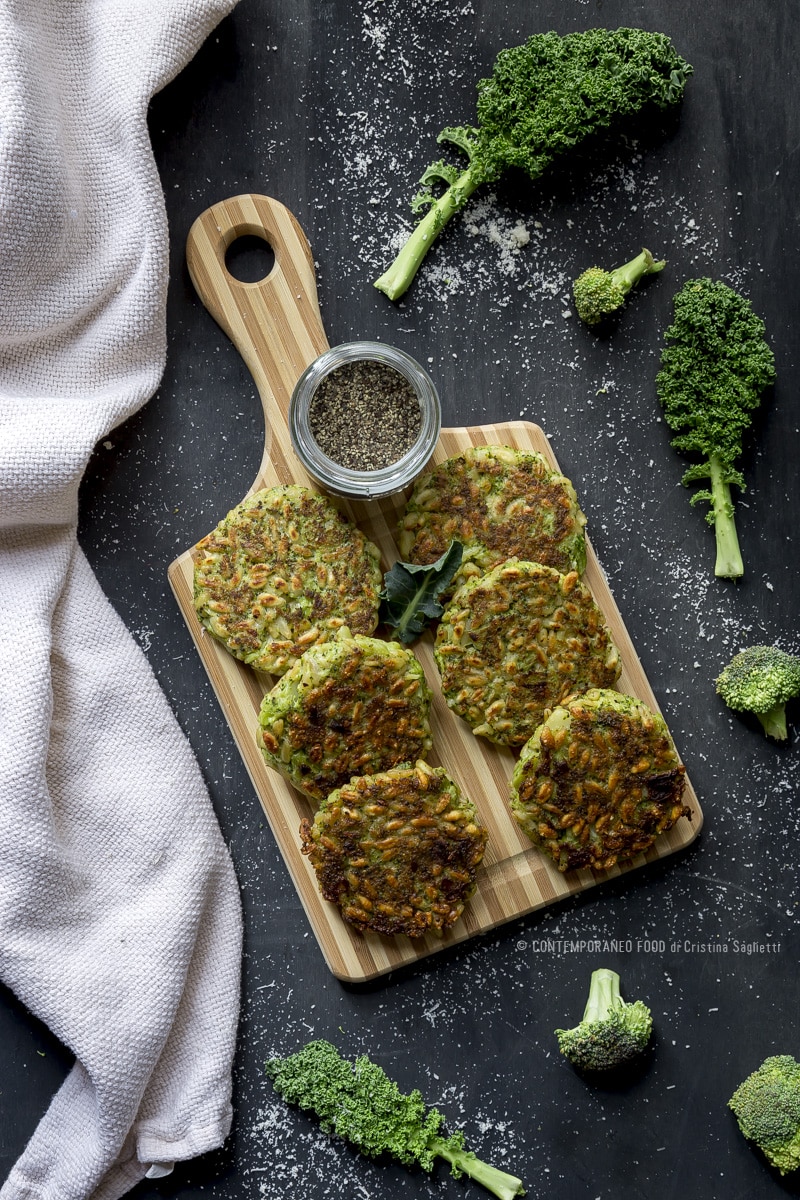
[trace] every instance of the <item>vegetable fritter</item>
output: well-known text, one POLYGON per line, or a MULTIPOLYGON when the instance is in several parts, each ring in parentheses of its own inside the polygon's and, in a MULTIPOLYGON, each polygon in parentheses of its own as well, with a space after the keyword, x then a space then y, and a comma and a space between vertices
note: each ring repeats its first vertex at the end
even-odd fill
POLYGON ((320 801, 356 774, 369 774, 424 758, 432 745, 429 716, 431 694, 421 666, 413 652, 397 643, 359 635, 352 636, 345 627, 333 641, 310 648, 263 698, 260 713, 259 743, 267 762, 312 799, 320 801))
POLYGON ((438 626, 434 655, 441 675, 443 693, 450 708, 469 723, 475 733, 497 743, 515 746, 524 744, 544 718, 545 711, 574 694, 596 687, 613 687, 621 671, 619 656, 601 612, 575 570, 565 575, 542 564, 512 559, 469 581, 454 594, 438 626))
POLYGON ((657 835, 671 828, 681 816, 692 816, 689 808, 682 804, 684 770, 662 717, 636 698, 608 689, 593 689, 554 708, 523 749, 512 778, 511 811, 531 840, 554 859, 560 871, 590 867, 604 870, 651 847, 657 835))
POLYGON ((270 488, 254 493, 237 506, 199 544, 194 573, 195 607, 200 621, 237 658, 264 672, 282 675, 310 646, 330 640, 341 627, 348 626, 353 633, 370 634, 376 628, 382 579, 378 551, 330 500, 300 485, 270 488))
POLYGON ((476 809, 442 768, 433 768, 421 761, 414 766, 351 779, 349 784, 331 793, 312 821, 305 819, 301 825, 302 848, 315 869, 323 897, 339 906, 344 920, 359 929, 414 938, 430 933, 440 934, 458 919, 476 886, 476 872, 484 854, 488 831, 479 824, 476 809))
POLYGON ((440 464, 416 482, 400 524, 397 541, 403 560, 427 565, 442 556, 454 538, 463 544, 462 562, 452 588, 512 557, 543 563, 566 573, 574 569, 582 573, 586 566, 585 522, 574 487, 567 478, 550 467, 542 455, 505 446, 475 446, 440 464))

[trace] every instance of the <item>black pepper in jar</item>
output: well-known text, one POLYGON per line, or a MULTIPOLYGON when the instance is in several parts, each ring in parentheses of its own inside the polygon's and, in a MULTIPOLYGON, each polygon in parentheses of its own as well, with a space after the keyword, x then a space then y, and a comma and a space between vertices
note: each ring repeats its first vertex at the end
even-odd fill
POLYGON ((375 360, 355 360, 334 368, 319 383, 309 404, 308 415, 309 428, 321 451, 340 466, 356 471, 372 471, 386 467, 397 461, 413 447, 420 433, 422 418, 416 390, 402 373, 389 365, 375 360))

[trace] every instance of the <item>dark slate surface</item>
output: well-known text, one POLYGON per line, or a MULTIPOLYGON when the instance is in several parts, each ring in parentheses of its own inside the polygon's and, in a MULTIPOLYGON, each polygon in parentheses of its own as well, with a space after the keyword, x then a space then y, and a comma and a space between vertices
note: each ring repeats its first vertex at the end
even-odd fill
MULTIPOLYGON (((319 1035, 380 1060, 406 1088, 418 1085, 465 1133, 478 1154, 525 1177, 530 1192, 565 1200, 702 1200, 800 1193, 800 1185, 772 1174, 740 1137, 725 1104, 735 1085, 769 1053, 800 1053, 797 1020, 800 705, 786 746, 767 743, 753 721, 729 715, 715 695, 712 680, 733 652, 752 641, 776 641, 798 652, 796 519, 798 434, 797 207, 800 177, 796 74, 800 37, 794 3, 745 0, 437 0, 243 0, 184 72, 152 105, 151 127, 173 235, 168 365, 161 389, 147 408, 98 448, 83 490, 81 539, 103 585, 145 651, 199 757, 239 874, 246 916, 243 1013, 235 1082, 236 1124, 226 1147, 138 1190, 138 1196, 307 1197, 479 1196, 478 1186, 362 1160, 276 1100, 262 1074, 263 1059, 319 1035), (166 567, 240 499, 254 478, 263 440, 261 408, 246 367, 196 299, 186 273, 183 248, 190 223, 208 204, 248 190, 271 194, 293 209, 314 247, 324 322, 331 342, 374 336, 404 347, 426 364, 440 387, 447 425, 523 417, 540 422, 582 497, 594 545, 705 810, 705 829, 689 851, 366 987, 345 987, 326 968, 167 585, 166 567), (600 147, 534 185, 515 178, 480 196, 448 230, 403 304, 395 307, 371 287, 409 214, 407 204, 443 125, 472 119, 475 80, 488 72, 497 50, 534 32, 624 24, 663 30, 696 67, 679 120, 600 147), (679 483, 684 464, 669 446, 652 382, 674 290, 693 274, 714 274, 747 293, 767 321, 780 379, 761 409, 743 464, 749 487, 738 509, 747 576, 738 586, 713 579, 713 534, 679 483), (657 1030, 652 1058, 641 1077, 618 1089, 587 1086, 558 1055, 551 1030, 579 1018, 591 970, 602 965, 620 970, 625 994, 651 1003, 657 1030), (592 335, 570 314, 569 283, 585 265, 622 262, 644 244, 670 263, 638 293, 611 336, 592 335), (523 251, 509 249, 510 231, 520 221, 532 236, 523 251)), ((0 998, 0 1178, 6 1175, 70 1064, 69 1054, 5 992, 0 998)))

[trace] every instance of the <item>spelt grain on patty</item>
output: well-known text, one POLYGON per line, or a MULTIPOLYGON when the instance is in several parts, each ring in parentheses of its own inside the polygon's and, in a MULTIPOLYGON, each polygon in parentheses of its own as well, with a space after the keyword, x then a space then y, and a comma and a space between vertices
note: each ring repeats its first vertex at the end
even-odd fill
POLYGON ((606 869, 650 848, 657 837, 691 812, 682 802, 684 770, 663 718, 637 698, 607 689, 593 689, 554 708, 523 748, 511 781, 511 811, 531 840, 554 860, 561 871, 588 867, 606 869))
POLYGON ((258 741, 267 763, 317 803, 356 774, 369 774, 425 758, 432 744, 429 716, 431 693, 421 665, 411 650, 397 643, 351 633, 343 628, 334 640, 308 649, 263 698, 260 711, 258 741))
POLYGON ((435 644, 435 657, 447 703, 476 733, 496 743, 516 746, 524 744, 544 718, 545 711, 573 694, 597 687, 614 687, 621 670, 619 656, 599 607, 575 571, 564 574, 541 564, 512 559, 468 581, 452 596, 438 626, 435 644))
POLYGON ((327 798, 312 821, 304 820, 301 826, 302 849, 314 867, 323 897, 339 906, 343 919, 358 929, 393 936, 421 937, 428 933, 441 934, 458 920, 476 887, 476 874, 484 854, 488 831, 480 825, 474 805, 462 795, 456 784, 443 770, 419 761, 415 766, 355 778, 327 798))
POLYGON ((463 582, 512 557, 543 563, 565 573, 574 570, 581 574, 586 566, 585 521, 574 487, 566 477, 551 468, 542 455, 501 445, 471 447, 435 467, 416 482, 399 525, 398 543, 402 560, 419 564, 431 564, 445 552, 453 538, 461 542, 464 548, 462 563, 450 591, 463 582))
POLYGON ((330 500, 298 484, 255 492, 230 512, 217 527, 199 543, 194 572, 194 603, 200 621, 235 657, 266 673, 281 675, 310 647, 330 640, 343 625, 354 633, 371 634, 377 626, 382 575, 378 551, 330 500))

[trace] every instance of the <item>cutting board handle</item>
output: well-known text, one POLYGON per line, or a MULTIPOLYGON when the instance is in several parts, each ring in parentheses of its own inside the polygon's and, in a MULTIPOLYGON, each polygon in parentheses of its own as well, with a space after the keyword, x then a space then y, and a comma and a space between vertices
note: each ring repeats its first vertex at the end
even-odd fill
POLYGON ((257 385, 265 417, 264 457, 253 490, 262 485, 267 465, 286 483, 296 480, 299 472, 288 437, 288 408, 293 387, 307 365, 328 348, 318 305, 313 261, 309 244, 296 218, 284 205, 267 196, 245 194, 217 203, 200 215, 190 229, 186 251, 189 274, 202 302, 242 355, 257 385), (274 265, 266 277, 256 283, 236 280, 225 265, 228 248, 241 236, 256 236, 268 243, 274 255, 274 265))

